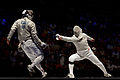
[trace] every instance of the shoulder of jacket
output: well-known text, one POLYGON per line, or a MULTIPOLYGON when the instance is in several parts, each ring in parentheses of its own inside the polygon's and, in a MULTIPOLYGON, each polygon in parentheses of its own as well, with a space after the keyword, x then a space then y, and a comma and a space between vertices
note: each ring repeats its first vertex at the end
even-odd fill
POLYGON ((29 25, 34 24, 32 25, 36 24, 31 20, 30 21, 27 17, 26 21, 27 19, 28 24, 31 24, 29 25))
POLYGON ((22 18, 15 21, 16 22, 20 22, 25 20, 22 18))
POLYGON ((71 38, 77 38, 74 34, 71 38))
POLYGON ((28 23, 30 25, 35 25, 35 23, 33 21, 29 20, 28 23))
POLYGON ((19 22, 23 19, 19 19, 14 22, 19 22))
POLYGON ((82 33, 83 37, 84 36, 88 35, 86 33, 82 33))

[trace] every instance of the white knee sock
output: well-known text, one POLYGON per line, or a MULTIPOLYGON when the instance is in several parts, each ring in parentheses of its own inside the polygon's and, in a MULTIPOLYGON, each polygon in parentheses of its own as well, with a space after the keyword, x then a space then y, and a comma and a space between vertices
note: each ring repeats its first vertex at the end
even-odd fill
POLYGON ((69 64, 69 70, 70 74, 74 74, 73 73, 74 64, 69 64))

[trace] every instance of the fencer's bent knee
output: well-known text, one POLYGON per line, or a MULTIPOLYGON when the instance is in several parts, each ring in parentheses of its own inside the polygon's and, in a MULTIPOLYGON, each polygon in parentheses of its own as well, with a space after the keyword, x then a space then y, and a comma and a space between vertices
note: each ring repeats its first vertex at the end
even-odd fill
POLYGON ((75 60, 73 56, 70 56, 69 58, 69 62, 73 63, 75 60))

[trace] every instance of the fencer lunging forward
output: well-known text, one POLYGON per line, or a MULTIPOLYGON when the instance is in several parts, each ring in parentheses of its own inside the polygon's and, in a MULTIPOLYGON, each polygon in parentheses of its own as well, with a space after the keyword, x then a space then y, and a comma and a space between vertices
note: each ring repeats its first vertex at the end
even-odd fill
POLYGON ((34 22, 32 21, 33 15, 33 11, 31 10, 25 10, 22 12, 23 16, 21 19, 16 20, 12 26, 7 38, 7 43, 9 46, 10 40, 16 30, 17 29, 19 44, 19 46, 18 47, 22 49, 31 61, 32 63, 31 65, 27 65, 29 66, 27 67, 29 71, 29 72, 33 72, 35 71, 34 69, 35 65, 36 67, 40 72, 41 70, 42 76, 43 77, 45 77, 47 74, 41 66, 40 62, 44 59, 44 55, 42 51, 41 51, 43 47, 44 49, 47 45, 47 44, 43 42, 38 38, 37 33, 36 27, 34 22), (41 46, 41 49, 40 48, 41 46))
POLYGON ((73 30, 74 34, 72 37, 67 37, 57 34, 56 33, 56 38, 57 40, 61 40, 69 42, 73 42, 73 43, 75 46, 77 50, 77 53, 73 54, 69 57, 69 74, 66 76, 70 78, 75 78, 74 73, 73 75, 74 61, 79 61, 84 59, 88 59, 89 60, 100 68, 103 72, 105 77, 111 77, 112 75, 107 72, 104 66, 100 60, 96 57, 91 49, 88 44, 87 40, 92 41, 93 41, 95 40, 87 35, 88 34, 82 33, 82 29, 78 26, 74 26, 73 30))

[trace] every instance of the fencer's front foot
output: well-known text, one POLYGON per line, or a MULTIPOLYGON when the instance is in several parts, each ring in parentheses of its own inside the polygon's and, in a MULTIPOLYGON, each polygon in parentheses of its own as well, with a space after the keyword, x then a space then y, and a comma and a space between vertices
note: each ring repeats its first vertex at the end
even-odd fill
POLYGON ((112 75, 108 73, 103 75, 105 76, 103 77, 112 77, 112 75))
POLYGON ((74 79, 75 78, 74 74, 69 74, 64 78, 69 78, 74 79))
POLYGON ((47 72, 43 72, 45 73, 42 73, 42 78, 41 79, 45 78, 47 76, 47 72))

